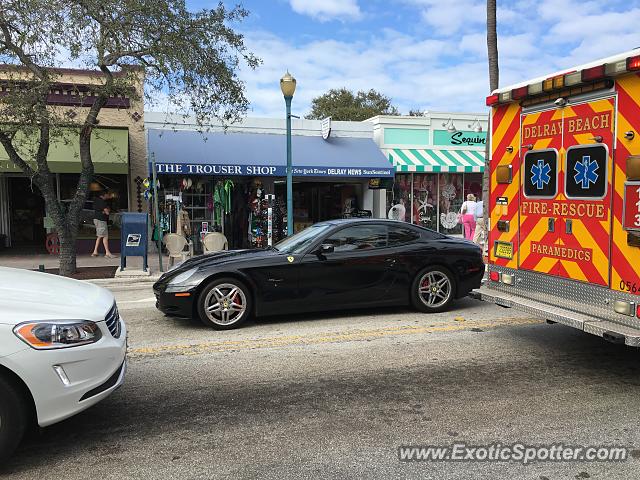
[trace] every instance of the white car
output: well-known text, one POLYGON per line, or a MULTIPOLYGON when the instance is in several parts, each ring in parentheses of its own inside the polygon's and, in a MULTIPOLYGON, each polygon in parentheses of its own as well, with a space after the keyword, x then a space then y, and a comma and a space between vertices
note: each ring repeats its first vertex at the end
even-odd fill
POLYGON ((44 427, 65 419, 101 401, 123 383, 126 369, 126 329, 111 292, 93 284, 44 273, 0 267, 0 460, 9 456, 21 440, 26 429, 34 422, 44 427))

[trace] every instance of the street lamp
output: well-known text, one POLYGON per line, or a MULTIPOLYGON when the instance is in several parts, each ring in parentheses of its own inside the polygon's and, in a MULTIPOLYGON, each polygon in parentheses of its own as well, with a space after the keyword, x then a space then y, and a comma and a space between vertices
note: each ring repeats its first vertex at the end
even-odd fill
POLYGON ((287 234, 289 236, 293 234, 293 197, 292 174, 291 118, 291 106, 292 100, 296 87, 296 79, 287 71, 285 75, 280 80, 280 84, 281 90, 284 96, 286 107, 286 131, 287 153, 287 234))

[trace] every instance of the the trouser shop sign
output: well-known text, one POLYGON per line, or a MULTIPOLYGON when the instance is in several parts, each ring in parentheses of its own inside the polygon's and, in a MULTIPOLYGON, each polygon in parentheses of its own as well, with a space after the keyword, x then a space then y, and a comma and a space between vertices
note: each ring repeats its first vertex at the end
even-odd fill
MULTIPOLYGON (((156 168, 158 174, 212 175, 241 176, 270 176, 283 177, 287 175, 286 166, 246 165, 218 165, 202 164, 180 163, 157 163, 156 168)), ((294 176, 310 176, 369 177, 374 177, 393 176, 393 168, 375 168, 343 167, 339 168, 327 167, 298 167, 294 166, 292 172, 294 176)))

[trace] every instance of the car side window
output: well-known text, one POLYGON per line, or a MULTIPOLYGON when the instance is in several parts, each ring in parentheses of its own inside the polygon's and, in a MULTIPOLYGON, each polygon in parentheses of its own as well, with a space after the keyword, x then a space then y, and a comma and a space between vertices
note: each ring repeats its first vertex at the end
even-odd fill
POLYGON ((335 252, 358 251, 368 250, 378 248, 383 248, 387 246, 387 227, 383 225, 358 225, 342 229, 328 237, 323 243, 333 245, 335 252))
POLYGON ((388 246, 393 247, 407 244, 412 243, 420 239, 420 233, 413 229, 409 227, 401 226, 389 226, 388 229, 388 246))

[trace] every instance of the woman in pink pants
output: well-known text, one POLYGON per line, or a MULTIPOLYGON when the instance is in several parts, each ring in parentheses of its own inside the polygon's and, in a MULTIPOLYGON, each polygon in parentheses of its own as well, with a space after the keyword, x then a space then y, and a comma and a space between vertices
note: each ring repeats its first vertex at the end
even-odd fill
POLYGON ((475 232, 476 224, 475 218, 476 202, 476 197, 472 194, 468 194, 467 199, 462 205, 460 213, 461 213, 461 219, 463 226, 465 239, 473 240, 475 232))

